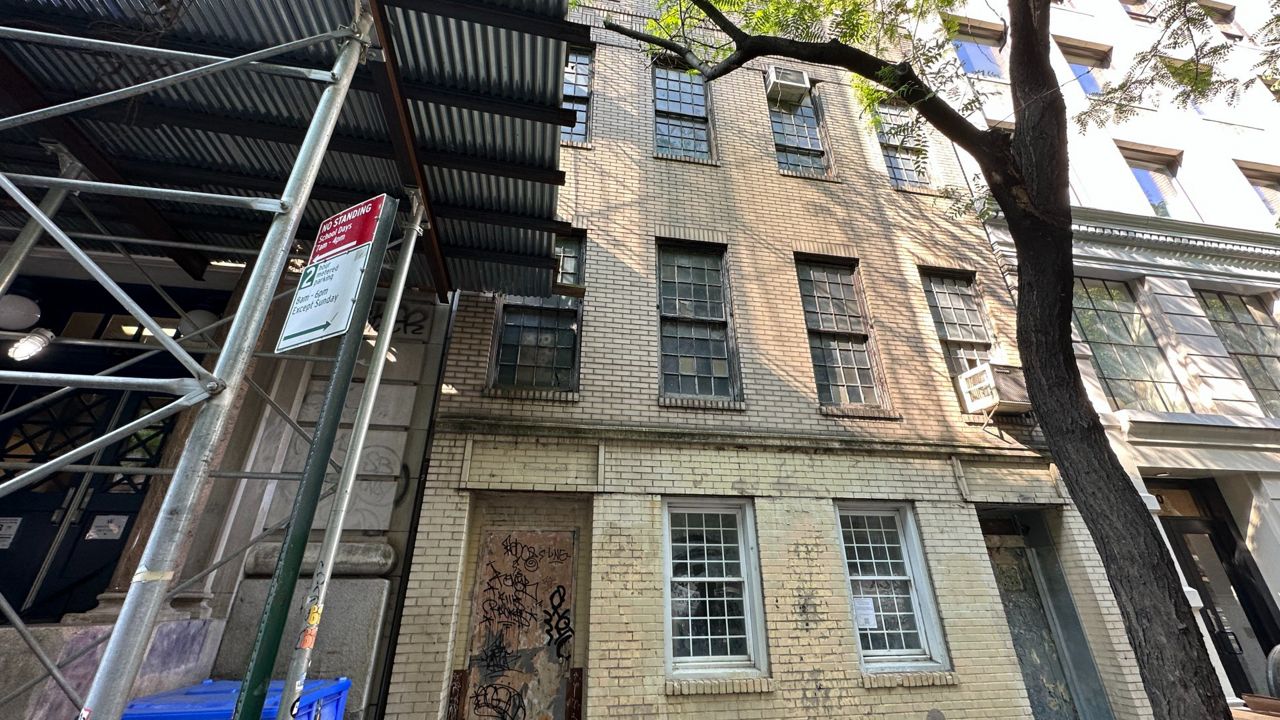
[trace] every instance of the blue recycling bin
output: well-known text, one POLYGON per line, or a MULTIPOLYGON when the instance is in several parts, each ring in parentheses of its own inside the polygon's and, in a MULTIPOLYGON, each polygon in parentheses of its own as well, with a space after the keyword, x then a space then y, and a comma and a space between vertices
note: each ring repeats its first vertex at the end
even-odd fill
MULTIPOLYGON (((232 717, 241 682, 206 680, 200 684, 136 699, 129 704, 122 716, 122 720, 228 720, 232 717)), ((295 720, 342 720, 351 683, 348 678, 342 677, 335 679, 318 679, 306 681, 295 720)), ((283 685, 282 681, 270 682, 261 720, 288 720, 288 713, 279 714, 279 703, 283 685)))

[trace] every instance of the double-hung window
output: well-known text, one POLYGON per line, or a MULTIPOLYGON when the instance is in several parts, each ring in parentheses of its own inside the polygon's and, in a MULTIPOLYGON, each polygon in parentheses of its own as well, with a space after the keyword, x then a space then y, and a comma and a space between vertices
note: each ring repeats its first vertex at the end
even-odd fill
POLYGON ((732 347, 727 275, 725 271, 723 248, 662 243, 658 249, 661 374, 661 393, 665 396, 697 397, 728 401, 739 400, 736 361, 732 347))
POLYGON ((750 502, 737 500, 670 500, 666 503, 665 530, 668 618, 667 629, 668 667, 673 673, 707 671, 747 671, 753 674, 767 670, 758 561, 750 502))
POLYGON ((1240 368, 1244 378, 1265 414, 1271 417, 1280 417, 1280 327, 1259 298, 1215 291, 1199 290, 1197 295, 1205 312, 1228 352, 1240 368))
POLYGON ((780 170, 817 175, 825 175, 828 169, 828 162, 822 140, 818 110, 811 90, 798 103, 769 99, 769 109, 777 162, 780 170))
POLYGON ((973 278, 968 276, 931 272, 922 274, 927 303, 950 371, 953 377, 973 368, 989 360, 992 343, 981 309, 980 301, 975 291, 973 278))
MULTIPOLYGON (((499 321, 496 335, 491 385, 497 389, 560 392, 577 391, 582 299, 558 295, 547 298, 516 296, 501 297, 499 301, 499 321)), ((556 238, 555 253, 560 262, 556 282, 565 285, 581 285, 582 241, 577 238, 556 238)))
POLYGON ((878 110, 877 135, 890 179, 894 187, 927 187, 929 183, 926 148, 917 123, 912 122, 911 109, 895 103, 881 103, 878 110))
POLYGON ((562 107, 576 112, 575 126, 561 128, 561 141, 584 143, 589 140, 589 126, 592 56, 589 50, 570 47, 563 77, 563 96, 562 107))
POLYGON ((1197 221, 1201 219, 1199 214, 1191 203, 1176 177, 1176 160, 1168 155, 1127 151, 1125 157, 1135 179, 1149 202, 1153 214, 1159 217, 1197 221))
POLYGON ((838 508, 838 517, 855 623, 861 649, 864 666, 919 665, 944 666, 946 661, 943 639, 917 529, 909 505, 843 505, 838 508))
POLYGON ((1073 317, 1077 330, 1091 349, 1093 365, 1107 397, 1115 410, 1136 409, 1157 412, 1191 412, 1186 397, 1156 341, 1127 284, 1123 282, 1099 279, 1075 278, 1073 297, 1073 317))
POLYGON ((707 160, 711 159, 710 127, 705 82, 703 76, 664 56, 653 63, 653 76, 655 111, 655 142, 657 154, 662 155, 707 160))
POLYGON ((879 400, 872 363, 868 332, 855 284, 854 265, 798 260, 797 274, 820 404, 829 406, 850 405, 877 405, 879 400))

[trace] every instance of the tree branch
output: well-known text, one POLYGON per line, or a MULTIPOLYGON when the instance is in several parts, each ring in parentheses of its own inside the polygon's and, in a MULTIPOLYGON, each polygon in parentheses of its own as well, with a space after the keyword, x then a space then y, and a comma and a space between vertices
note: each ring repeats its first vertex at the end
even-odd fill
POLYGON ((698 8, 718 27, 736 43, 746 39, 749 35, 728 18, 711 0, 689 0, 698 8))

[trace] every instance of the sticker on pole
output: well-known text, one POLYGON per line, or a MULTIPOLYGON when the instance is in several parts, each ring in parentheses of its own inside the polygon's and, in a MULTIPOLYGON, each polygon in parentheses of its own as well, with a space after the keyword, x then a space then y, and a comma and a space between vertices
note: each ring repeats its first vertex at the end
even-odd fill
POLYGON ((380 221, 387 196, 383 194, 349 208, 325 220, 320 226, 310 258, 302 273, 275 351, 283 352, 344 333, 350 326, 357 292, 371 252, 371 244, 380 221))

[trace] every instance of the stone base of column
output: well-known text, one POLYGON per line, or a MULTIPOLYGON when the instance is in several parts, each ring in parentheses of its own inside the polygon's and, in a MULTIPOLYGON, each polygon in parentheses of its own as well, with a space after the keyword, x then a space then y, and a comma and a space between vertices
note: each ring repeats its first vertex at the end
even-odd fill
MULTIPOLYGON (((210 593, 194 591, 181 594, 163 608, 157 618, 157 622, 181 620, 209 619, 213 613, 208 604, 212 597, 210 593)), ((109 591, 98 595, 98 606, 86 612, 64 615, 60 624, 73 625, 113 624, 119 615, 127 593, 109 591)))

